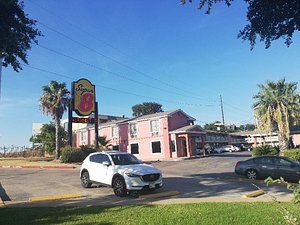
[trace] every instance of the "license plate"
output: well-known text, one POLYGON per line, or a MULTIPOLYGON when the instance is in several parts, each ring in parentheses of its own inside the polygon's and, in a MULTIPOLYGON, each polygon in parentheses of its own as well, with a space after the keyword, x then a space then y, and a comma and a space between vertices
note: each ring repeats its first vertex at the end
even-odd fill
POLYGON ((149 186, 150 190, 151 189, 155 188, 155 183, 150 183, 149 186))

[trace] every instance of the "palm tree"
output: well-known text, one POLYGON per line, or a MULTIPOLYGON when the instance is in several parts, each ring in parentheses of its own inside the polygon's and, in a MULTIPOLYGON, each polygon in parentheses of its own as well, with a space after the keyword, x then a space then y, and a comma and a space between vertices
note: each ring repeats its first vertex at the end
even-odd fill
POLYGON ((109 144, 110 140, 108 140, 106 136, 98 136, 97 140, 100 145, 100 147, 102 150, 107 149, 107 145, 109 144))
POLYGON ((56 142, 55 147, 55 158, 59 160, 60 152, 59 129, 61 120, 64 112, 65 111, 67 110, 67 107, 70 101, 69 91, 66 87, 66 83, 59 83, 56 81, 51 81, 49 85, 50 86, 43 86, 42 88, 43 94, 40 99, 40 107, 42 110, 44 114, 49 115, 49 113, 55 122, 55 130, 56 128, 55 137, 56 142))
POLYGON ((287 149, 289 145, 290 130, 290 126, 295 124, 299 120, 300 110, 300 95, 296 93, 297 87, 297 83, 295 82, 286 83, 285 78, 275 82, 267 81, 265 85, 259 84, 258 86, 260 91, 252 97, 258 101, 253 104, 254 112, 254 116, 257 123, 259 129, 268 133, 274 132, 278 133, 279 144, 279 148, 281 152, 287 149))

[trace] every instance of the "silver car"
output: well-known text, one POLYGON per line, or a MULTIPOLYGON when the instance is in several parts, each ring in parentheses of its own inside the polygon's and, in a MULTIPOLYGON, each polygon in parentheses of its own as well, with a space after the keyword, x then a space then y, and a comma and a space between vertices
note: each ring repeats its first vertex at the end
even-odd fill
POLYGON ((285 157, 275 156, 259 156, 244 161, 240 161, 236 163, 235 169, 235 173, 241 175, 248 177, 250 179, 266 178, 270 176, 274 179, 277 179, 281 177, 288 181, 298 182, 300 179, 300 163, 285 157))

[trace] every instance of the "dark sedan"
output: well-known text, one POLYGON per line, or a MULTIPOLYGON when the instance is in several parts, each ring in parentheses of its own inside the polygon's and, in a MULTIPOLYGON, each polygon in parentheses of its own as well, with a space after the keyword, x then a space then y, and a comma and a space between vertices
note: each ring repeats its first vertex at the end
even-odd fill
POLYGON ((252 158, 244 161, 240 161, 236 163, 235 170, 235 174, 243 175, 250 179, 256 179, 261 178, 261 179, 269 177, 269 176, 275 179, 282 177, 288 181, 298 182, 300 179, 300 163, 285 157, 275 156, 257 156, 259 157, 252 158))

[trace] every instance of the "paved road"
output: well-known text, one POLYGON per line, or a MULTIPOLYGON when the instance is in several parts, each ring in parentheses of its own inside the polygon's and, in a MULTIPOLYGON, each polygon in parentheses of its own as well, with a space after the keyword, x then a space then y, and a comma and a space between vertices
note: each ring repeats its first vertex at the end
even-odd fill
MULTIPOLYGON (((164 178, 164 187, 154 193, 162 193, 172 191, 178 191, 179 195, 167 198, 170 200, 175 199, 180 202, 180 199, 191 199, 200 201, 213 199, 217 200, 224 199, 231 201, 241 201, 243 195, 257 189, 249 180, 239 177, 232 172, 237 161, 244 160, 252 156, 248 152, 239 152, 235 153, 228 153, 202 158, 178 161, 158 162, 152 164, 162 170, 164 178)), ((74 205, 116 204, 115 205, 143 203, 160 201, 160 199, 143 198, 148 196, 143 194, 138 198, 127 197, 127 198, 115 197, 111 188, 95 186, 89 189, 83 189, 80 184, 79 175, 79 167, 73 169, 0 169, 0 196, 6 205, 28 205, 28 199, 34 197, 81 193, 86 197, 82 199, 69 200, 63 201, 55 201, 50 204, 59 205, 63 204, 74 205)), ((268 187, 261 181, 255 181, 255 184, 279 198, 292 197, 291 192, 286 190, 285 186, 275 185, 268 187)), ((30 206, 50 205, 46 202, 40 203, 31 203, 30 206)), ((258 197, 263 200, 269 196, 265 196, 258 197)))

